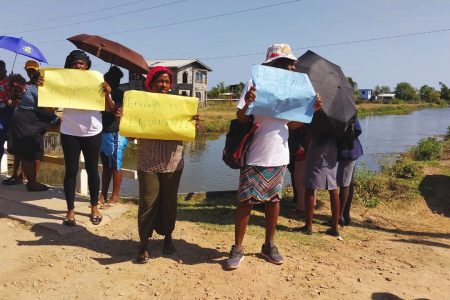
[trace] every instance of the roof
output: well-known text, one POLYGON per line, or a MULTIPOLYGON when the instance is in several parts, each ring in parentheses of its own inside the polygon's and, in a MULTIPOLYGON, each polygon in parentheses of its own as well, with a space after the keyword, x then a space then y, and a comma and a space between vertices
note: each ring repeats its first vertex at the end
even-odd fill
POLYGON ((202 67, 208 71, 212 71, 212 69, 207 66, 203 63, 201 62, 197 59, 182 59, 176 60, 172 59, 169 59, 165 60, 146 60, 146 61, 150 68, 157 66, 162 66, 170 68, 180 68, 184 66, 188 65, 192 63, 197 63, 201 65, 202 67))

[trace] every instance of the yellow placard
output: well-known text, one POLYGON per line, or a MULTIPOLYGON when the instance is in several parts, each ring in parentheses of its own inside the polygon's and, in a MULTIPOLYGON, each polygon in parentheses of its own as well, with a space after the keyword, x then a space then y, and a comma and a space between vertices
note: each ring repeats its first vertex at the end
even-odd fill
POLYGON ((197 98, 139 91, 126 91, 124 95, 123 114, 120 124, 120 134, 129 137, 154 139, 171 140, 191 141, 195 139, 195 122, 192 118, 197 114, 198 102, 197 98))
POLYGON ((38 103, 40 107, 51 107, 68 108, 88 110, 105 111, 105 96, 101 84, 104 82, 102 74, 96 71, 72 69, 55 69, 49 68, 47 69, 42 69, 41 73, 44 78, 44 84, 38 88, 38 103))

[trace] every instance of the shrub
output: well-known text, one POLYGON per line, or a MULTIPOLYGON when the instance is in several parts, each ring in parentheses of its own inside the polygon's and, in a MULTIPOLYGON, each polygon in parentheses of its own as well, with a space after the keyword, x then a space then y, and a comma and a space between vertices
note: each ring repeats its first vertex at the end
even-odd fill
POLYGON ((437 138, 433 137, 429 137, 419 141, 418 146, 413 148, 412 151, 414 161, 415 160, 423 161, 434 160, 439 159, 442 155, 443 150, 443 146, 442 143, 437 140, 437 138))
POLYGON ((415 178, 419 176, 422 172, 421 166, 414 162, 401 159, 400 159, 391 164, 383 165, 382 168, 383 173, 396 178, 409 179, 415 178))
POLYGON ((376 207, 381 201, 379 197, 383 189, 381 181, 376 178, 376 173, 369 170, 367 170, 364 166, 357 169, 355 173, 355 183, 354 198, 364 204, 364 206, 371 208, 376 207))

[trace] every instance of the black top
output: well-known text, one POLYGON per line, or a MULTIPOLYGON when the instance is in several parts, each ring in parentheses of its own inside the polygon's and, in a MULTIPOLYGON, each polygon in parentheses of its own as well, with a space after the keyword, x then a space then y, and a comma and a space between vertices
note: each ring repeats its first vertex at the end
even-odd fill
MULTIPOLYGON (((102 112, 102 116, 103 132, 115 132, 119 131, 119 122, 115 117, 114 113, 108 112, 104 111, 106 112, 102 112)), ((123 105, 123 103, 124 91, 121 90, 117 88, 116 89, 112 89, 111 94, 112 99, 115 103, 116 107, 119 107, 123 105)))

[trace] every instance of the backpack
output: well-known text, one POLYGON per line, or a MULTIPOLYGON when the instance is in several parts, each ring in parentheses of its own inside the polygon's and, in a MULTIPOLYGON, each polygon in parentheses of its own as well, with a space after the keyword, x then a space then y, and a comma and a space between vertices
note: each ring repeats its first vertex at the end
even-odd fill
POLYGON ((250 114, 249 121, 245 124, 241 123, 237 118, 231 121, 228 133, 226 135, 225 146, 223 152, 222 159, 230 168, 235 169, 240 169, 246 165, 246 153, 250 144, 250 142, 256 130, 261 125, 258 123, 254 123, 254 116, 250 114))

